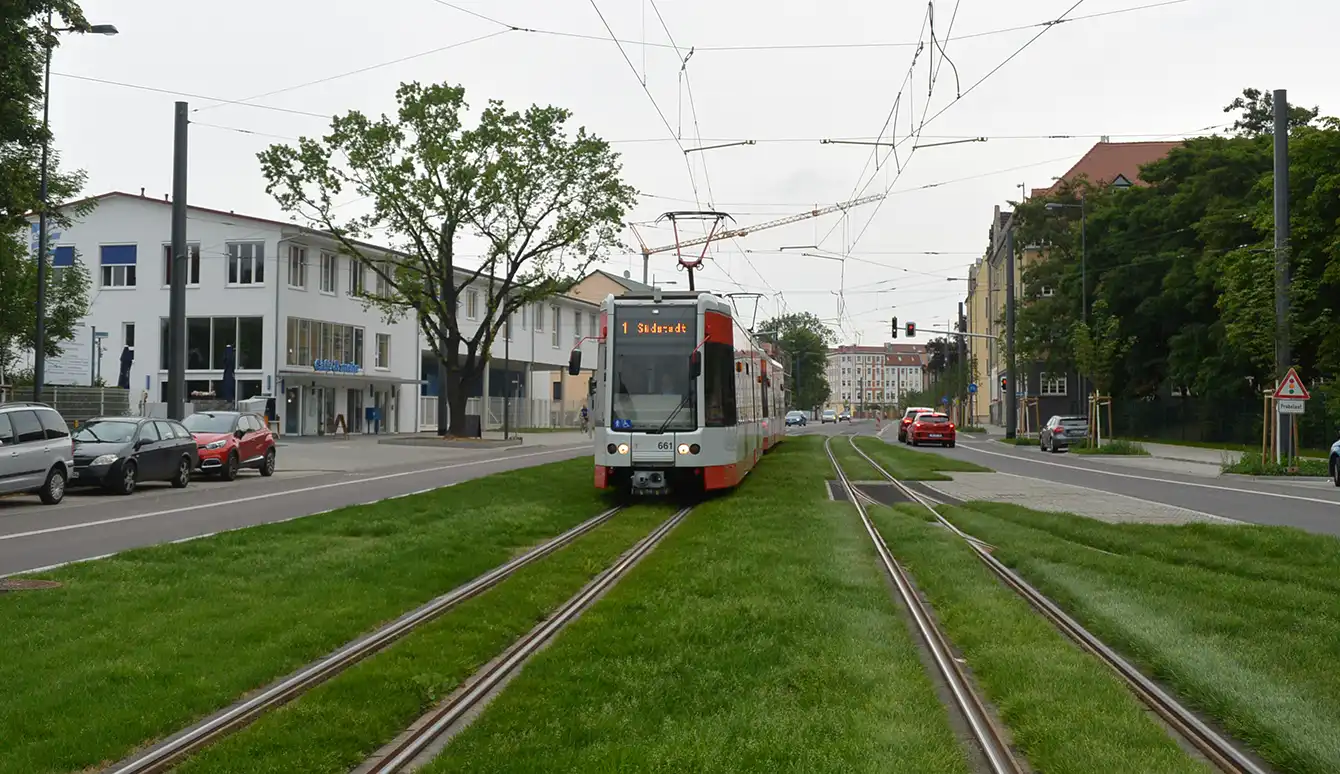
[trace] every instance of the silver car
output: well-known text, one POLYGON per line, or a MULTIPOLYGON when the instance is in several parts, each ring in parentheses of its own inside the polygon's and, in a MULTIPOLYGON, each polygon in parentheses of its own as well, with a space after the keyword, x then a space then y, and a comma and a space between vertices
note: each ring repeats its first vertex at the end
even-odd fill
POLYGON ((1039 433, 1039 442, 1041 450, 1057 453, 1068 449, 1071 444, 1083 442, 1088 436, 1088 422, 1086 417, 1057 415, 1052 417, 1039 433))
POLYGON ((0 403, 0 494, 36 492, 45 504, 57 504, 63 499, 73 468, 73 445, 70 431, 63 418, 56 410, 44 404, 31 402, 0 403))

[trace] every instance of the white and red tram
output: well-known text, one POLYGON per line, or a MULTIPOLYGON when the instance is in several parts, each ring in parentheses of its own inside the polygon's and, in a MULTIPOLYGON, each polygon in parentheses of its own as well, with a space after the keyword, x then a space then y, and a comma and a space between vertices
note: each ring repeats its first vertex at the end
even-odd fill
MULTIPOLYGON (((785 371, 735 319, 729 301, 709 293, 657 293, 607 297, 601 306, 596 371, 591 383, 596 487, 641 495, 703 492, 733 488, 749 473, 767 451, 785 438, 785 371)), ((574 348, 568 371, 580 374, 581 352, 574 348)))

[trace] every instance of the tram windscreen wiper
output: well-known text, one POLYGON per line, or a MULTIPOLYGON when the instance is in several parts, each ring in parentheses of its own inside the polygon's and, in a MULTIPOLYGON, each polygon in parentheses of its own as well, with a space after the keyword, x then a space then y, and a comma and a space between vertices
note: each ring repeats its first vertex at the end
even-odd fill
POLYGON ((677 406, 657 430, 652 434, 662 434, 673 420, 675 419, 680 411, 692 401, 693 395, 693 384, 691 381, 689 391, 686 392, 677 406))

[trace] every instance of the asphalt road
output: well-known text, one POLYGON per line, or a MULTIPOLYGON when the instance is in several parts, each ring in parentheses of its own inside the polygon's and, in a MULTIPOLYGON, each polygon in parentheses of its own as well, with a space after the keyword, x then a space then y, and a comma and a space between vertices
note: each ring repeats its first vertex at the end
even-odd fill
POLYGON ((318 514, 346 506, 369 503, 446 486, 482 476, 591 454, 590 442, 577 446, 537 446, 475 452, 351 472, 279 471, 268 479, 246 470, 234 482, 196 481, 183 490, 172 489, 166 484, 147 484, 127 498, 93 491, 72 490, 58 506, 42 506, 35 497, 0 499, 0 576, 109 555, 133 548, 201 537, 222 531, 318 514))

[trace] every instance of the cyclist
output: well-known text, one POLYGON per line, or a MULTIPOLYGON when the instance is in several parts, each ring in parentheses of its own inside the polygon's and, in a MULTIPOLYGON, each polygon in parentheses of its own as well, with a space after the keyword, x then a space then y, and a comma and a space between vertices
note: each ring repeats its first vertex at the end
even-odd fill
POLYGON ((581 431, 584 433, 589 433, 589 414, 587 406, 583 406, 580 411, 580 415, 581 431))

